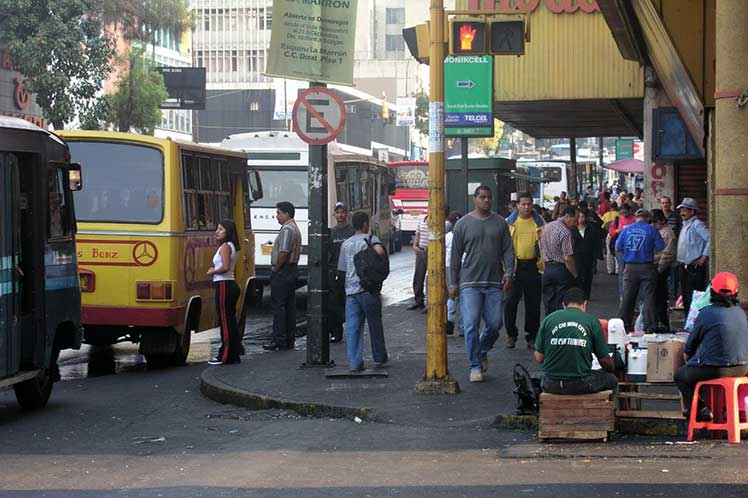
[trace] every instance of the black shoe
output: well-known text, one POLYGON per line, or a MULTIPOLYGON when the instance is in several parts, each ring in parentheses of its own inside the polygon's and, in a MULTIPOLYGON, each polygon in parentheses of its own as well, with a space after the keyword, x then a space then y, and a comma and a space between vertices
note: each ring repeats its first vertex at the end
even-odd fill
POLYGON ((446 326, 446 334, 449 335, 453 335, 454 333, 454 323, 449 321, 447 321, 446 326))
POLYGON ((330 341, 332 343, 338 343, 342 341, 342 336, 332 335, 331 334, 330 341))
POLYGON ((410 311, 414 310, 425 309, 425 305, 422 303, 416 303, 412 305, 406 308, 410 311))
POLYGON ((708 407, 703 407, 698 410, 698 411, 696 415, 696 422, 709 422, 713 420, 713 416, 711 412, 708 407))
POLYGON ((262 348, 267 351, 276 351, 289 350, 288 346, 278 344, 274 343, 263 344, 262 348))
POLYGON ((365 369, 364 365, 363 364, 355 368, 350 369, 349 372, 352 373, 359 373, 364 371, 365 369))

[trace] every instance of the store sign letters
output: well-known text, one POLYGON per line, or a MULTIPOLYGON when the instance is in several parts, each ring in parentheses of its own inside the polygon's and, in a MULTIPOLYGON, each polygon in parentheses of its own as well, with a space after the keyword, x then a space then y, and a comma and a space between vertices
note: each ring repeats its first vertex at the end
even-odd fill
POLYGON ((580 10, 585 13, 592 13, 600 11, 596 0, 482 0, 469 0, 469 10, 478 10, 483 9, 490 10, 494 9, 503 11, 512 10, 521 13, 532 13, 539 7, 542 2, 550 11, 557 14, 566 13, 574 13, 580 10))

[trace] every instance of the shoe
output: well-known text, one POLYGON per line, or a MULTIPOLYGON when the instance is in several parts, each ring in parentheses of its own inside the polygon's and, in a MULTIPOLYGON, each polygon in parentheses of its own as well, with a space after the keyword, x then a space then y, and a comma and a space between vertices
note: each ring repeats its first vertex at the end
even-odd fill
POLYGON ((426 306, 422 303, 416 303, 406 308, 407 310, 411 311, 415 310, 424 309, 425 307, 426 306))
POLYGON ((470 382, 483 382, 484 380, 482 371, 476 370, 475 371, 471 371, 470 374, 469 378, 470 382))
POLYGON ((528 350, 534 350, 535 343, 534 340, 528 340, 527 342, 527 346, 528 350))
POLYGON ((286 346, 274 343, 263 344, 262 348, 267 351, 276 351, 289 350, 288 346, 286 346))
POLYGON ((424 306, 421 310, 420 308, 420 313, 423 314, 427 314, 428 310, 427 307, 424 306))
POLYGON ((214 357, 208 360, 208 362, 209 365, 220 365, 224 363, 219 359, 216 357, 214 357))
POLYGON ((331 336, 330 338, 330 342, 333 343, 338 343, 342 341, 342 336, 331 336))
POLYGON ((481 373, 485 373, 488 369, 488 361, 487 354, 486 356, 485 354, 481 356, 481 360, 480 361, 481 365, 480 370, 481 368, 481 373))
POLYGON ((508 349, 513 349, 516 347, 516 343, 517 339, 514 337, 510 337, 507 337, 506 346, 508 349))
POLYGON ((348 371, 351 373, 359 373, 364 371, 365 369, 364 365, 363 364, 355 368, 352 368, 348 371))
POLYGON ((453 335, 454 333, 454 329, 455 327, 453 322, 447 321, 446 326, 446 334, 449 335, 453 335))
POLYGON ((708 407, 703 407, 698 410, 698 411, 696 415, 696 421, 699 422, 709 422, 713 420, 713 416, 711 412, 708 407))
POLYGON ((387 357, 384 361, 380 362, 374 362, 374 367, 379 368, 380 368, 388 364, 389 360, 389 357, 387 357))

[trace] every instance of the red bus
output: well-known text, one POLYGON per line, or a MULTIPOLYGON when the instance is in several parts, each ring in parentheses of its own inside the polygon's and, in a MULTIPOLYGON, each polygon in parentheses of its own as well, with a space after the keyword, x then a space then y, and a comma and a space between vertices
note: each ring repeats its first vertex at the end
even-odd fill
POLYGON ((405 245, 410 243, 419 223, 428 213, 429 182, 428 175, 428 161, 402 161, 387 163, 395 180, 395 193, 390 196, 394 212, 402 211, 396 224, 396 228, 400 230, 402 240, 405 245))

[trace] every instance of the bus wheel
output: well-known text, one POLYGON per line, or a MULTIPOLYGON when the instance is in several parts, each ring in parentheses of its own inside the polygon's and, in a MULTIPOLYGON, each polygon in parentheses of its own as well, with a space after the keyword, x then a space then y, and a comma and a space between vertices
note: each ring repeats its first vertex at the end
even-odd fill
POLYGON ((14 385, 14 389, 17 401, 22 408, 26 410, 30 410, 39 409, 45 406, 51 394, 53 383, 53 377, 52 368, 44 370, 38 377, 14 385))

